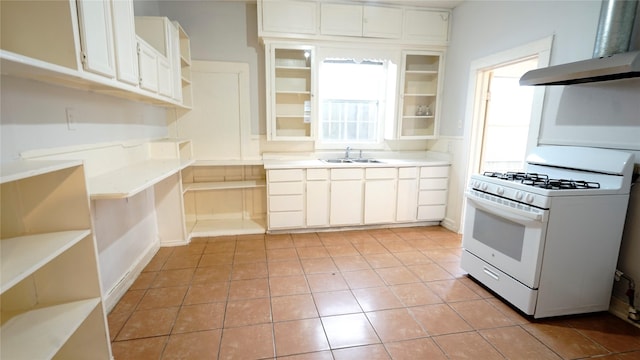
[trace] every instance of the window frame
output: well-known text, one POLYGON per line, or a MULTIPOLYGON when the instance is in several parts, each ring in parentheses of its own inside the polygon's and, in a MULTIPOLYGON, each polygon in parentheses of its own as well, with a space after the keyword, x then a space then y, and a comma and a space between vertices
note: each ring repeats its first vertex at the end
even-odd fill
POLYGON ((317 110, 314 123, 315 143, 315 149, 327 150, 343 149, 348 146, 364 149, 377 150, 385 148, 386 134, 385 130, 389 127, 395 127, 397 121, 395 117, 398 98, 399 67, 401 56, 401 51, 389 49, 376 49, 355 47, 328 47, 316 46, 315 61, 317 74, 316 78, 314 104, 317 110), (320 137, 321 129, 321 106, 320 81, 324 60, 332 58, 354 59, 357 63, 367 59, 374 59, 385 60, 386 74, 386 94, 379 105, 377 124, 377 134, 375 142, 343 141, 325 141, 320 137))

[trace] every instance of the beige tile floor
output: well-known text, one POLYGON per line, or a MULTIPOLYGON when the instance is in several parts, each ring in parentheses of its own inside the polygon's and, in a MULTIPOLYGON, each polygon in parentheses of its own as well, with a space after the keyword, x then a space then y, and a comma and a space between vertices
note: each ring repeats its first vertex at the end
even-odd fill
POLYGON ((345 232, 221 237, 195 240, 188 246, 161 249, 109 315, 108 320, 115 359, 372 359, 574 359, 593 358, 612 360, 640 359, 640 329, 606 313, 535 320, 522 316, 468 277, 459 267, 461 237, 438 226, 345 232))

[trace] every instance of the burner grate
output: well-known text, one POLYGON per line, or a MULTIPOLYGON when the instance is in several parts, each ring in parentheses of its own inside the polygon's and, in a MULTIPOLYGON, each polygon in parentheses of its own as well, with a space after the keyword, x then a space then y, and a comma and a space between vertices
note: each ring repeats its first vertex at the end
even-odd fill
POLYGON ((522 181, 523 184, 532 186, 540 188, 557 190, 570 189, 600 189, 600 184, 596 182, 592 182, 579 180, 559 179, 549 179, 544 181, 522 181))
POLYGON ((533 173, 519 172, 508 172, 504 173, 500 172, 484 172, 483 175, 489 177, 497 178, 505 180, 514 181, 533 180, 531 181, 548 180, 548 176, 544 174, 533 173))
POLYGON ((501 179, 509 181, 518 181, 523 184, 540 188, 556 190, 571 189, 600 189, 600 184, 596 182, 592 182, 581 180, 559 179, 549 179, 548 175, 544 174, 523 172, 484 172, 483 176, 501 179))

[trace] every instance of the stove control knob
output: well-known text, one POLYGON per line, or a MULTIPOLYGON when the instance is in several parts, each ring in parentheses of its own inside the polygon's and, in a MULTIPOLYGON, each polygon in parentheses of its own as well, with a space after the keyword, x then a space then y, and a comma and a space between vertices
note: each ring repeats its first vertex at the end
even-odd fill
POLYGON ((496 191, 498 195, 503 195, 504 193, 504 188, 502 187, 497 187, 497 190, 496 191))
POLYGON ((515 194, 516 199, 518 200, 522 200, 523 196, 523 193, 521 191, 517 191, 515 194))
POLYGON ((534 195, 530 194, 527 194, 526 197, 526 202, 528 203, 532 203, 534 200, 534 195))
POLYGON ((481 184, 481 189, 484 191, 486 191, 488 187, 488 184, 484 183, 481 184))

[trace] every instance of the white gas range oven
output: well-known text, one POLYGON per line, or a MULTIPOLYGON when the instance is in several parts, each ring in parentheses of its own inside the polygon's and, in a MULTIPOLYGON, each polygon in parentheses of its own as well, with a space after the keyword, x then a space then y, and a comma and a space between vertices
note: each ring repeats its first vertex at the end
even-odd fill
POLYGON ((633 154, 614 150, 567 146, 539 146, 527 158, 524 173, 489 173, 472 175, 466 193, 466 206, 461 267, 476 279, 526 314, 539 318, 608 310, 628 203, 634 163, 633 154))

